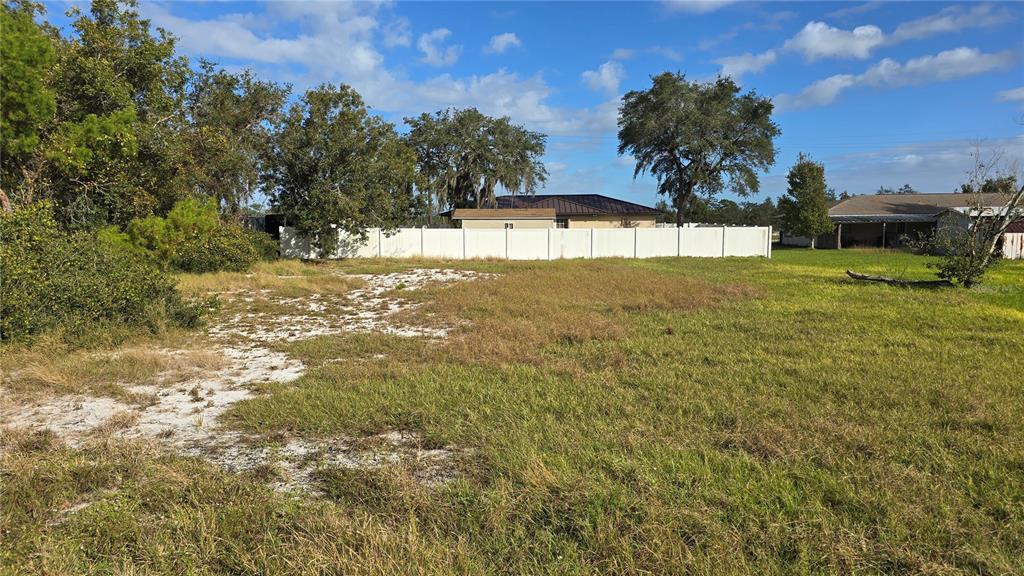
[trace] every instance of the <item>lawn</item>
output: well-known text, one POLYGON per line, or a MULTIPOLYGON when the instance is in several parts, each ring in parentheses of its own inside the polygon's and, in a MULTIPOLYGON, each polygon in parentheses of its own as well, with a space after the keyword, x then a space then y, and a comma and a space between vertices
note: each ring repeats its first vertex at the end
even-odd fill
MULTIPOLYGON (((204 461, 161 452, 149 445, 110 438, 72 449, 51 435, 12 430, 0 433, 0 571, 60 573, 533 574, 1024 573, 1024 262, 1003 263, 975 290, 909 290, 848 280, 844 269, 914 278, 930 277, 923 257, 885 251, 777 250, 771 259, 674 259, 573 261, 531 263, 354 261, 329 264, 330 270, 356 273, 438 266, 474 269, 496 275, 407 293, 422 306, 398 313, 410 324, 442 323, 457 326, 443 341, 375 333, 327 335, 273 346, 309 367, 299 381, 265 386, 264 394, 235 404, 221 419, 228 427, 274 441, 368 436, 395 430, 418 434, 425 446, 452 450, 451 481, 424 484, 414 462, 364 469, 322 465, 315 475, 319 496, 274 492, 268 484, 273 468, 230 474, 204 461)), ((287 265, 305 291, 345 291, 359 283, 309 273, 316 266, 287 265)), ((245 288, 245 278, 187 277, 182 283, 197 290, 219 285, 245 288)), ((263 290, 296 290, 272 281, 263 290)))

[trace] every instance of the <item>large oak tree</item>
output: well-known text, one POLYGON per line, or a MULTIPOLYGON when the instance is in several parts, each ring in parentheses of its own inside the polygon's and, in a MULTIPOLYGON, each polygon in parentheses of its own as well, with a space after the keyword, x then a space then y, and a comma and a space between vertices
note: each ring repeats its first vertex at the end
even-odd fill
POLYGON ((659 193, 668 196, 676 209, 678 225, 686 221, 686 212, 695 193, 710 197, 728 187, 741 196, 759 190, 758 172, 768 169, 775 161, 774 139, 781 131, 771 119, 773 105, 770 99, 760 97, 753 91, 741 94, 739 86, 730 78, 724 77, 712 82, 690 82, 682 74, 666 72, 652 78, 653 83, 650 89, 628 92, 623 98, 618 118, 619 154, 631 154, 635 160, 634 178, 649 172, 657 178, 659 193))
POLYGON ((416 158, 412 150, 397 133, 393 125, 370 113, 358 93, 348 86, 324 85, 307 92, 286 114, 276 140, 274 167, 271 179, 274 186, 272 201, 301 235, 315 239, 319 248, 328 254, 334 250, 337 238, 332 225, 356 236, 364 236, 368 227, 394 228, 407 220, 413 207, 413 186, 416 158))
POLYGON ((411 129, 407 139, 417 153, 418 187, 434 196, 440 206, 454 208, 487 206, 493 204, 497 185, 511 193, 532 194, 546 179, 547 173, 539 158, 544 155, 546 139, 544 135, 514 124, 507 117, 495 118, 484 115, 474 108, 446 110, 404 119, 411 129))

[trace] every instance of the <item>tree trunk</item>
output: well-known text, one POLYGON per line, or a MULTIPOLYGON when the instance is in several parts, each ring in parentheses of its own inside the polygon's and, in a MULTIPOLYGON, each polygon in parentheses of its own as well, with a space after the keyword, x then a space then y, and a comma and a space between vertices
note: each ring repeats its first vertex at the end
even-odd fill
POLYGON ((4 191, 0 188, 0 208, 4 213, 8 213, 12 212, 11 204, 8 197, 4 191))
POLYGON ((922 287, 926 288, 949 287, 955 286, 953 283, 947 280, 930 280, 912 281, 896 279, 883 276, 868 275, 847 270, 846 273, 850 278, 857 280, 883 283, 895 286, 904 287, 922 287))

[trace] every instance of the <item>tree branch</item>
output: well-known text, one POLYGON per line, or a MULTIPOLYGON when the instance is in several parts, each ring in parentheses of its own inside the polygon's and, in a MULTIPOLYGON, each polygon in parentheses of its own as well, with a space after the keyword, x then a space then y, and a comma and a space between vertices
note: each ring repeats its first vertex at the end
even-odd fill
POLYGON ((942 287, 954 287, 953 283, 947 280, 924 280, 914 281, 902 280, 881 276, 876 276, 863 274, 847 270, 846 273, 849 277, 856 280, 883 283, 894 286, 903 287, 939 288, 942 287))

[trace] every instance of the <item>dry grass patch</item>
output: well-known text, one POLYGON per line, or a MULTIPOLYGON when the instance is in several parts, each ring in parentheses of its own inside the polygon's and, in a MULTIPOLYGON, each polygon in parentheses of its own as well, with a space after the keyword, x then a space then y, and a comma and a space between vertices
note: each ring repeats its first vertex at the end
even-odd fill
POLYGON ((428 287, 406 296, 412 299, 427 301, 424 306, 409 311, 398 318, 414 324, 453 323, 460 327, 443 346, 451 361, 479 363, 538 363, 555 348, 623 339, 635 329, 637 316, 651 313, 696 311, 755 294, 751 287, 738 284, 712 284, 702 279, 641 269, 625 261, 604 260, 585 262, 555 262, 515 266, 508 273, 470 283, 428 287))
POLYGON ((3 349, 3 359, 0 365, 0 387, 19 396, 87 394, 133 400, 133 396, 125 391, 125 387, 147 384, 172 384, 184 381, 197 375, 223 368, 225 359, 210 348, 167 349, 164 342, 154 341, 142 345, 112 349, 88 350, 70 350, 57 346, 34 345, 30 347, 8 346, 3 349))
POLYGON ((255 295, 264 291, 279 297, 302 297, 314 294, 341 295, 353 289, 361 287, 365 284, 361 279, 346 274, 330 263, 316 264, 290 260, 277 260, 279 261, 257 263, 249 272, 220 272, 201 274, 180 274, 178 287, 187 295, 200 296, 215 294, 225 294, 242 293, 246 295, 255 295))

